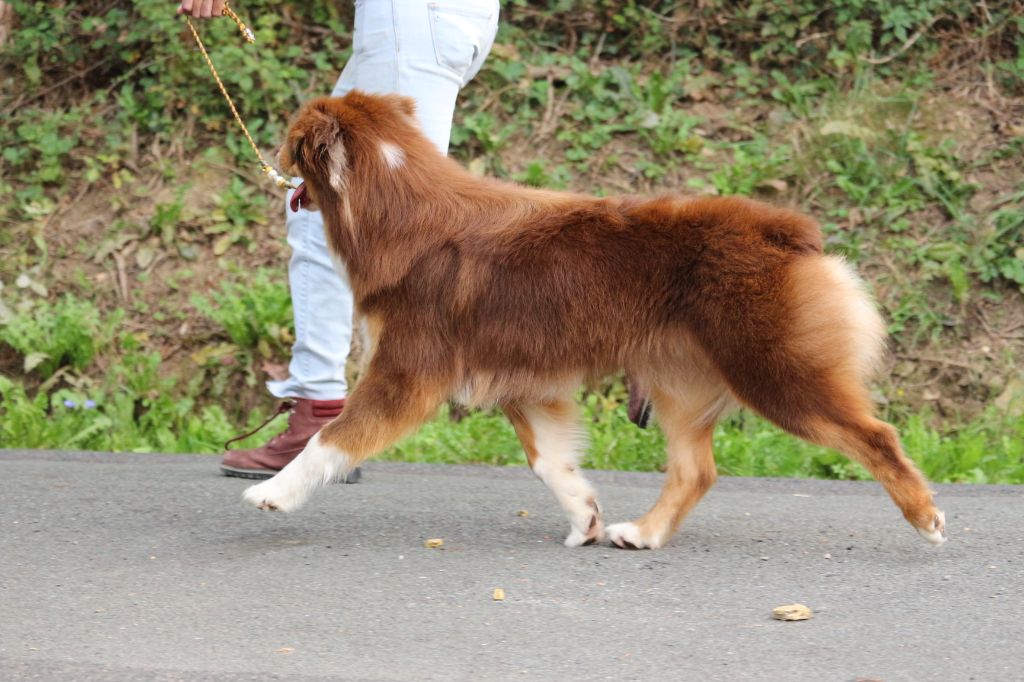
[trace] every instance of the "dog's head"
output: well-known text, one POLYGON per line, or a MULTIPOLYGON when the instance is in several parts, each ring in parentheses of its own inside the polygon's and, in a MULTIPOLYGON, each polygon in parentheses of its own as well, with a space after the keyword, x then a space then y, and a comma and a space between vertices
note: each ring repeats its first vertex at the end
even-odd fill
POLYGON ((313 190, 314 199, 322 203, 329 189, 340 194, 346 191, 351 176, 358 171, 371 179, 375 171, 402 166, 406 156, 405 149, 401 141, 418 137, 413 99, 397 95, 374 95, 352 90, 343 97, 318 98, 305 105, 295 117, 289 129, 286 140, 279 153, 279 164, 285 172, 303 177, 313 190))

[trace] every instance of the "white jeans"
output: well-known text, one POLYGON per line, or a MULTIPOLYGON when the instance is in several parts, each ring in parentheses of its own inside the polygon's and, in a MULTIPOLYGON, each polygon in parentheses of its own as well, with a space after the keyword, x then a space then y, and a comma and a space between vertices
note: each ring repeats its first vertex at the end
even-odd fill
MULTIPOLYGON (((446 154, 457 93, 478 72, 494 41, 499 11, 499 0, 356 0, 353 53, 331 94, 338 97, 353 89, 381 93, 400 93, 416 100, 417 115, 425 135, 446 154)), ((348 395, 344 370, 352 335, 353 298, 345 274, 336 271, 329 254, 320 213, 301 209, 296 213, 287 208, 290 193, 285 202, 288 242, 293 252, 288 268, 296 332, 287 380, 267 382, 270 393, 280 398, 338 399, 348 395)))

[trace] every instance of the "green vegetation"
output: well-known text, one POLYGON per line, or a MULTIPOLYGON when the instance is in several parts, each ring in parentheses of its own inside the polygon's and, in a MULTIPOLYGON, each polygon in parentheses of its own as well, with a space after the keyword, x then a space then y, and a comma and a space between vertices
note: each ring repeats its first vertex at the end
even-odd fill
MULTIPOLYGON (((994 411, 947 435, 941 435, 918 415, 903 422, 902 438, 907 451, 931 480, 941 482, 1004 483, 1024 483, 1024 420, 1005 418, 994 411)), ((871 480, 866 470, 838 453, 799 440, 747 413, 725 421, 717 430, 714 439, 715 458, 720 475, 784 477, 809 477, 871 480)), ((510 424, 500 415, 476 412, 453 424, 445 413, 381 457, 386 459, 439 463, 479 463, 499 465, 525 465, 525 458, 510 424)), ((593 468, 658 471, 664 461, 664 441, 658 429, 638 430, 628 421, 620 402, 591 394, 585 403, 584 415, 590 428, 591 446, 583 465, 593 468)))
MULTIPOLYGON (((505 2, 502 30, 484 70, 463 94, 452 135, 452 154, 473 169, 538 186, 606 194, 667 191, 752 195, 805 210, 822 221, 829 249, 850 259, 867 279, 890 324, 892 355, 876 386, 885 416, 900 427, 908 450, 935 481, 1024 482, 1024 9, 1018 1, 921 0, 816 2, 611 0, 533 2, 505 2)), ((260 174, 170 0, 118 3, 12 0, 16 24, 0 50, 0 402, 0 446, 215 452, 229 436, 259 422, 272 406, 261 382, 284 366, 292 339, 281 200, 260 174)), ((279 142, 289 115, 305 99, 328 91, 350 51, 351 4, 250 1, 238 9, 257 32, 258 50, 241 44, 230 21, 202 23, 211 52, 260 145, 269 149, 279 142)), ((808 446, 745 413, 721 426, 715 442, 723 474, 862 478, 863 471, 835 453, 808 446)), ((427 461, 517 463, 523 458, 511 429, 497 413, 475 412, 459 420, 445 413, 384 456, 427 461)), ((663 460, 658 430, 638 431, 626 421, 622 383, 611 382, 581 394, 592 438, 589 466, 656 470, 663 460)))

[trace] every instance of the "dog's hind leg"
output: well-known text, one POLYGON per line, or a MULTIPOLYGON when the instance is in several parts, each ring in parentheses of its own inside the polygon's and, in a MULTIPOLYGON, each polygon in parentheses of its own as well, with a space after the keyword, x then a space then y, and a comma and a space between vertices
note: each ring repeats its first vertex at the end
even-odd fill
POLYGON ((602 539, 604 531, 601 512, 594 489, 581 473, 578 462, 587 441, 579 421, 578 408, 571 400, 561 400, 542 404, 504 404, 502 409, 513 425, 525 451, 532 470, 550 489, 569 517, 571 529, 564 545, 571 547, 591 544, 602 539))
POLYGON ((653 507, 642 517, 632 522, 611 524, 607 530, 609 539, 617 547, 629 549, 659 548, 671 537, 686 516, 716 481, 717 472, 712 449, 712 434, 717 417, 732 404, 723 385, 715 382, 695 383, 671 393, 658 389, 652 393, 654 414, 668 441, 667 450, 666 478, 659 498, 653 507))
POLYGON ((841 377, 826 376, 813 383, 788 382, 783 376, 778 378, 773 397, 753 394, 741 397, 746 404, 782 428, 808 441, 836 449, 864 466, 878 482, 883 485, 908 522, 926 539, 933 544, 942 544, 946 539, 944 514, 935 507, 927 482, 911 460, 904 454, 895 428, 873 416, 868 393, 865 388, 841 377), (808 400, 816 404, 813 411, 800 409, 808 400), (801 397, 786 401, 786 393, 801 397))
MULTIPOLYGON (((875 418, 867 382, 881 349, 885 327, 851 269, 835 257, 805 258, 789 268, 790 286, 785 306, 774 311, 776 318, 764 317, 766 331, 722 343, 725 332, 708 342, 709 353, 717 358, 720 371, 738 399, 785 430, 804 439, 836 449, 861 464, 881 483, 912 526, 933 545, 945 542, 944 515, 935 506, 925 478, 903 452, 895 428, 875 418)), ((735 329, 742 328, 743 320, 722 318, 735 329)), ((757 329, 747 324, 748 333, 757 329)))
POLYGON ((248 488, 243 495, 245 499, 261 509, 291 511, 300 507, 317 488, 345 475, 366 458, 382 450, 419 425, 437 410, 444 397, 443 384, 404 372, 382 371, 376 357, 366 374, 349 397, 342 413, 313 437, 302 452, 273 478, 248 488))
POLYGON ((933 504, 933 497, 925 479, 913 463, 905 455, 895 428, 873 417, 869 410, 859 410, 840 420, 821 421, 812 425, 809 439, 838 450, 863 465, 885 488, 908 522, 931 544, 940 545, 946 541, 945 514, 933 504))

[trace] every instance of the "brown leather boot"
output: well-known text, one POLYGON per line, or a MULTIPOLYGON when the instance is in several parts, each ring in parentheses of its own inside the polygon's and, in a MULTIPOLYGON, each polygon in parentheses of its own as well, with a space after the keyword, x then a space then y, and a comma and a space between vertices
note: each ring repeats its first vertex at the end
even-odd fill
MULTIPOLYGON (((222 461, 221 468, 223 475, 253 479, 265 479, 270 478, 292 461, 304 448, 311 437, 339 414, 344 406, 344 400, 317 400, 298 398, 282 402, 275 414, 256 430, 231 440, 226 445, 249 436, 258 431, 272 419, 283 412, 289 411, 288 428, 261 447, 243 450, 228 450, 222 461)), ((361 473, 357 467, 347 477, 344 482, 353 483, 359 480, 361 473)))

